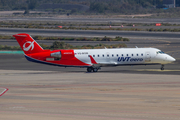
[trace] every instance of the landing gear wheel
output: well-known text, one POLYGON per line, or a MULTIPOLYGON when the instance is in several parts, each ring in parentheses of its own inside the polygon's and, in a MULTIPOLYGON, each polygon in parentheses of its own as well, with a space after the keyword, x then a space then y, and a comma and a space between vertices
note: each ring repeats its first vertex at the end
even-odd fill
POLYGON ((99 70, 97 68, 93 68, 93 72, 97 72, 99 70))
POLYGON ((164 65, 162 65, 161 68, 161 70, 164 70, 164 65))
POLYGON ((92 72, 92 67, 88 67, 87 70, 87 72, 92 72))

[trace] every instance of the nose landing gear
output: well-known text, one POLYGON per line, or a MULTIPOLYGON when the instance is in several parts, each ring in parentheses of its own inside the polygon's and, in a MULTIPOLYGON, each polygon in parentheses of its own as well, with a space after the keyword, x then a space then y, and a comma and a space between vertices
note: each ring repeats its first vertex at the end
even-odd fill
POLYGON ((161 70, 164 70, 164 65, 161 65, 161 70))
POLYGON ((99 71, 97 70, 101 68, 98 68, 94 67, 96 68, 90 67, 88 67, 87 70, 87 72, 93 72, 91 71, 95 72, 99 71))

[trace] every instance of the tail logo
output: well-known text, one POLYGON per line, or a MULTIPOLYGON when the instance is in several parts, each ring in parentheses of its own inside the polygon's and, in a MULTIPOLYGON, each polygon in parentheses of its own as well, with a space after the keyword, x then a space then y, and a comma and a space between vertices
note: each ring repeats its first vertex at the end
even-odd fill
POLYGON ((24 51, 29 51, 31 47, 31 50, 35 49, 34 48, 34 40, 33 42, 27 41, 28 42, 24 43, 23 48, 24 51), (26 44, 29 43, 29 46, 26 47, 26 44))

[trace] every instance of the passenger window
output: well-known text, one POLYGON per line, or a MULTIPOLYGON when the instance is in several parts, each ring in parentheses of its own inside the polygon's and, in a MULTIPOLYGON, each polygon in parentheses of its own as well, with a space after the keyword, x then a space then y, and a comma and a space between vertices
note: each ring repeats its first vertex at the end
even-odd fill
POLYGON ((98 56, 99 58, 99 55, 98 56))
POLYGON ((140 55, 143 56, 143 54, 140 55))
POLYGON ((92 56, 95 57, 95 55, 92 56))
POLYGON ((128 57, 128 54, 127 55, 128 57))
POLYGON ((118 58, 118 53, 117 56, 118 58))
POLYGON ((109 54, 106 56, 109 57, 109 54))
POLYGON ((113 57, 114 57, 113 53, 112 56, 113 57))
POLYGON ((122 55, 123 57, 123 54, 122 55))
POLYGON ((133 54, 132 55, 133 57, 133 54))
POLYGON ((104 57, 104 53, 102 56, 104 57))
POLYGON ((138 54, 137 55, 138 57, 138 54))

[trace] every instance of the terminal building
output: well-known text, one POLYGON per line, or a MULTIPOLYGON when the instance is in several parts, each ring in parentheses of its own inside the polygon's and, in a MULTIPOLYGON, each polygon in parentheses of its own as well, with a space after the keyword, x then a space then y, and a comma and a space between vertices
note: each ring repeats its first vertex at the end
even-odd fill
POLYGON ((163 0, 163 6, 165 6, 167 8, 175 8, 176 6, 176 0, 163 0))

